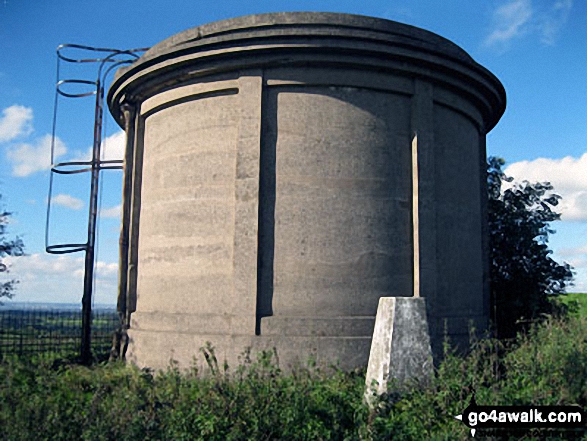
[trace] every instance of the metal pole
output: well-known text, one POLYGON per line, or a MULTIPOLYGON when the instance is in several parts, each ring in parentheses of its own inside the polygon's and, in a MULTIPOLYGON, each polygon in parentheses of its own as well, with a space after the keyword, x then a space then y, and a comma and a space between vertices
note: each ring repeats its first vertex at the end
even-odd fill
POLYGON ((88 239, 85 258, 84 289, 82 300, 82 327, 81 350, 81 362, 87 365, 92 361, 91 344, 92 295, 93 288, 96 228, 98 205, 98 196, 100 169, 101 134, 102 128, 102 105, 103 91, 99 78, 97 84, 95 111, 94 140, 92 156, 90 198, 88 228, 88 239))

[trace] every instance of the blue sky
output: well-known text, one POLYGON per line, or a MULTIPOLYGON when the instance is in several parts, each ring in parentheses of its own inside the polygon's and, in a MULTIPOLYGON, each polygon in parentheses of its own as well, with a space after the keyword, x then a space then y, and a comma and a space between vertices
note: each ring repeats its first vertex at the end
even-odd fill
MULTIPOLYGON (((255 13, 283 11, 327 11, 369 15, 403 22, 435 32, 460 45, 477 61, 494 73, 504 84, 508 99, 506 113, 487 139, 488 154, 506 158, 507 172, 518 180, 550 181, 563 199, 559 208, 563 220, 552 225, 557 232, 549 240, 556 259, 574 265, 576 273, 576 286, 570 290, 587 292, 587 80, 587 2, 576 0, 431 0, 294 1, 158 1, 0 0, 0 191, 3 205, 14 213, 10 233, 21 235, 26 245, 27 257, 10 259, 12 277, 21 279, 14 301, 79 302, 82 290, 83 253, 52 257, 44 252, 45 216, 49 175, 49 152, 56 66, 55 48, 64 42, 123 49, 150 46, 178 32, 207 22, 255 13)), ((99 234, 96 303, 115 303, 116 294, 121 172, 105 172, 99 234)), ((52 241, 83 241, 87 222, 88 190, 87 176, 59 179, 53 194, 52 241)), ((79 99, 60 105, 56 145, 60 160, 84 158, 92 142, 92 102, 79 99)), ((110 119, 107 123, 106 150, 109 158, 122 155, 122 138, 116 125, 110 119)), ((75 79, 92 74, 78 66, 64 73, 75 79)))

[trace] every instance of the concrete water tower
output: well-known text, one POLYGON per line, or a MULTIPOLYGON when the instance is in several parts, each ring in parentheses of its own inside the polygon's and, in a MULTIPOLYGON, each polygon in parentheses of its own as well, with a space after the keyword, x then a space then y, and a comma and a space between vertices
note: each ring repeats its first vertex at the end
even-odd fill
POLYGON ((154 46, 135 63, 119 70, 108 95, 110 110, 129 135, 127 141, 121 257, 120 307, 130 318, 128 360, 163 369, 172 357, 186 367, 208 340, 216 347, 216 355, 234 365, 245 346, 257 350, 276 347, 283 366, 313 356, 320 362, 340 362, 342 367, 366 366, 379 297, 425 296, 433 347, 439 347, 445 328, 453 342, 466 342, 470 323, 483 330, 488 320, 488 276, 485 138, 504 112, 506 94, 500 82, 455 44, 431 32, 383 19, 332 13, 280 13, 246 16, 189 29, 154 46))

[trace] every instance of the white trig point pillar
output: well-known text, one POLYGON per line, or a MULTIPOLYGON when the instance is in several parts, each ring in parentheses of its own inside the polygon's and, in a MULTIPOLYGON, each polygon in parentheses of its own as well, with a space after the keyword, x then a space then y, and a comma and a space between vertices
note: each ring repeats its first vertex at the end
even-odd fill
POLYGON ((387 391, 390 380, 395 380, 399 383, 418 378, 425 379, 430 378, 433 373, 433 365, 426 311, 425 297, 381 297, 379 301, 366 378, 366 400, 370 403, 375 394, 379 395, 387 391))

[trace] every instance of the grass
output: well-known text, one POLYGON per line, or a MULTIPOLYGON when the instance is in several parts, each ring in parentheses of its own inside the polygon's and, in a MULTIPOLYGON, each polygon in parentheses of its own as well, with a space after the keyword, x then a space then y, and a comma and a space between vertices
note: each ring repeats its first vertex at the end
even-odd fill
MULTIPOLYGON (((282 372, 271 353, 263 353, 255 360, 245 357, 245 363, 235 369, 226 369, 213 363, 213 375, 204 376, 196 368, 181 373, 172 363, 167 371, 155 376, 151 371, 115 363, 83 367, 61 360, 45 358, 25 362, 15 358, 0 363, 0 440, 246 440, 250 439, 321 440, 421 440, 471 440, 469 430, 453 417, 463 411, 475 390, 478 405, 579 405, 587 408, 587 317, 574 314, 564 319, 550 319, 536 326, 508 347, 493 339, 474 342, 472 352, 465 357, 447 353, 432 382, 392 388, 375 402, 375 408, 371 411, 363 402, 365 371, 344 372, 334 369, 322 370, 308 367, 289 374, 282 372)), ((584 433, 554 432, 523 432, 510 439, 568 439, 573 436, 587 440, 584 433)), ((496 433, 501 440, 511 435, 496 433)), ((480 432, 476 438, 482 438, 489 433, 480 432)))
POLYGON ((587 316, 587 293, 570 293, 561 296, 561 301, 565 304, 571 308, 571 312, 577 314, 584 316, 587 316))

